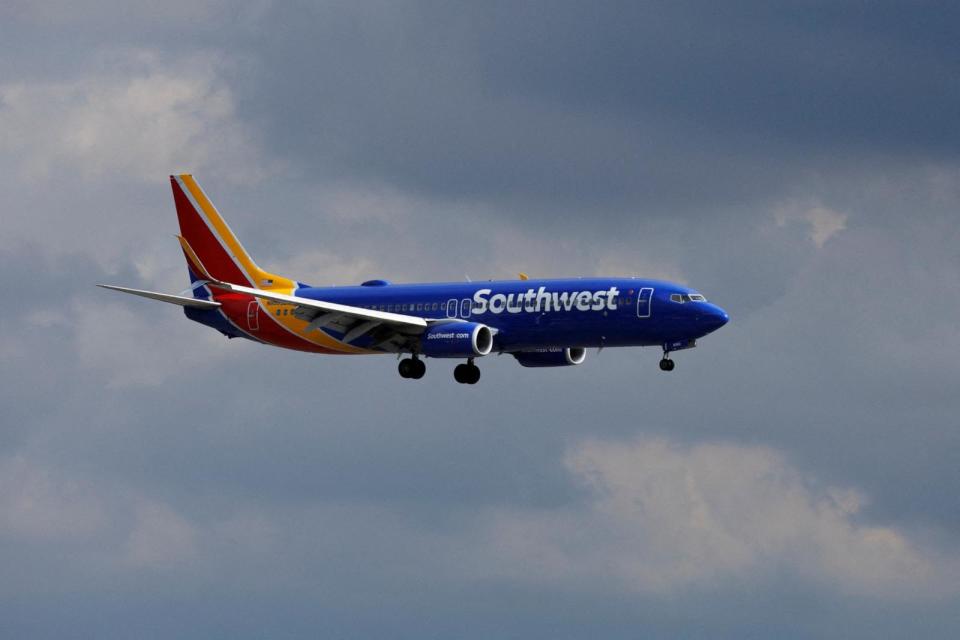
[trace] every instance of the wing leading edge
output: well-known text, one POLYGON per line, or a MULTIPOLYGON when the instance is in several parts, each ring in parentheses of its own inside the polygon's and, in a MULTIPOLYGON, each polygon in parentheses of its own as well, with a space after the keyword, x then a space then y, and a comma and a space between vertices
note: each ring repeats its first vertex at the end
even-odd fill
MULTIPOLYGON (((282 303, 294 305, 326 314, 333 314, 350 317, 358 320, 375 322, 410 329, 418 329, 417 334, 427 327, 429 323, 427 319, 420 317, 372 310, 354 306, 306 298, 217 281, 211 281, 207 284, 212 287, 228 291, 250 295, 255 297, 282 303)), ((320 328, 325 325, 318 322, 313 328, 320 328)))
MULTIPOLYGON (((429 325, 447 323, 455 320, 447 318, 435 319, 381 311, 254 288, 210 279, 196 282, 194 286, 202 284, 214 289, 250 296, 296 307, 296 315, 308 323, 304 329, 306 333, 326 328, 330 328, 343 333, 342 342, 349 344, 366 335, 374 336, 373 348, 400 351, 411 346, 410 341, 421 334, 429 325)), ((101 287, 182 306, 203 309, 212 309, 222 307, 220 302, 117 286, 100 284, 101 287)))

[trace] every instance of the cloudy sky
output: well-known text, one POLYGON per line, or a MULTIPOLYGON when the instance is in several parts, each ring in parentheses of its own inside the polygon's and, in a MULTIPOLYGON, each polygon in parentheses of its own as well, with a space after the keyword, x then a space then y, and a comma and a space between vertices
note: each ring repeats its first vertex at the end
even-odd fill
POLYGON ((21 638, 314 637, 348 638, 955 637, 960 633, 960 140, 960 12, 952 3, 830 2, 249 2, 154 0, 139 3, 6 0, 0 4, 0 269, 5 306, 0 320, 0 636, 21 638), (452 381, 452 363, 433 362, 420 383, 399 379, 393 358, 318 357, 227 340, 167 307, 93 288, 100 281, 175 292, 187 285, 167 175, 192 171, 261 265, 320 286, 384 277, 399 281, 535 276, 634 275, 669 278, 695 286, 729 311, 733 320, 662 375, 656 349, 607 350, 570 369, 524 371, 510 358, 485 358, 481 384, 467 388, 452 381))

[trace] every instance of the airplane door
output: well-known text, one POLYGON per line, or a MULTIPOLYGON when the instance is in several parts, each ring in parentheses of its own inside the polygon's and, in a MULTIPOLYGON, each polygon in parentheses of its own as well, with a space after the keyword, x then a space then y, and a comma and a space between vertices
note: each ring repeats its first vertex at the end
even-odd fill
POLYGON ((652 296, 654 289, 645 287, 640 289, 638 292, 637 305, 637 314, 638 318, 649 318, 651 315, 651 308, 652 296))
POLYGON ((258 302, 254 300, 248 303, 247 312, 247 319, 248 329, 254 331, 259 331, 258 306, 258 302))
POLYGON ((446 314, 448 318, 456 318, 457 316, 458 303, 457 299, 450 299, 447 303, 447 307, 446 314))

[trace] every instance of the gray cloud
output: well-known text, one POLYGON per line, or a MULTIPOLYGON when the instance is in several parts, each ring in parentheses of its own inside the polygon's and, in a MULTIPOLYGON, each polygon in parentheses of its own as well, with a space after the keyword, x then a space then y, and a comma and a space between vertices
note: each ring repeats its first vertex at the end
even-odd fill
POLYGON ((743 635, 761 626, 777 637, 909 635, 950 637, 957 630, 956 428, 958 232, 955 53, 951 7, 732 4, 720 9, 693 4, 516 5, 262 4, 244 10, 214 2, 130 7, 95 2, 82 16, 63 7, 14 4, 0 9, 0 186, 5 194, 0 266, 7 305, 0 319, 2 429, 0 433, 0 589, 5 630, 20 637, 107 636, 314 635, 652 637, 743 635), (478 388, 458 388, 445 362, 432 362, 421 385, 401 384, 390 358, 317 358, 224 339, 167 309, 92 288, 100 280, 174 291, 187 286, 165 174, 191 169, 260 262, 310 282, 341 284, 372 277, 412 280, 623 273, 683 279, 729 309, 734 321, 691 353, 677 354, 678 371, 660 376, 654 350, 607 350, 570 371, 525 371, 507 358, 488 359, 478 388))

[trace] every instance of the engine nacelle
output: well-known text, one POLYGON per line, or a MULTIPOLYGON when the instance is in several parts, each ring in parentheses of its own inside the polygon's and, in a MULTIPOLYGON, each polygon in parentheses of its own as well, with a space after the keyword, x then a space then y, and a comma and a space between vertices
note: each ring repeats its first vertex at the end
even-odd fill
POLYGON ((579 365, 585 360, 586 349, 581 347, 565 348, 552 347, 546 348, 516 352, 512 354, 523 367, 550 367, 579 365))
POLYGON ((434 325, 428 328, 421 337, 420 352, 424 355, 437 358, 466 358, 484 356, 491 352, 493 345, 493 336, 490 328, 482 324, 471 322, 458 321, 434 325))

